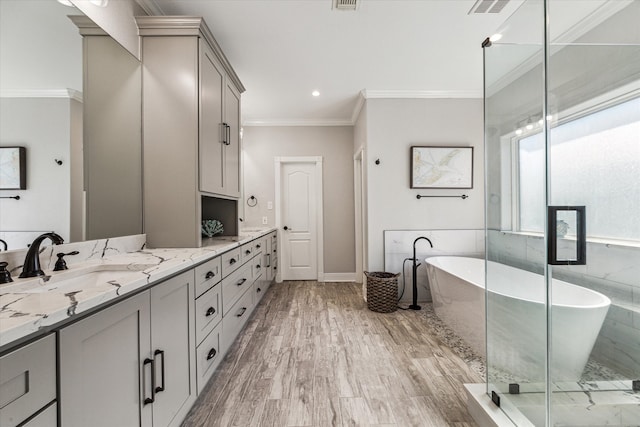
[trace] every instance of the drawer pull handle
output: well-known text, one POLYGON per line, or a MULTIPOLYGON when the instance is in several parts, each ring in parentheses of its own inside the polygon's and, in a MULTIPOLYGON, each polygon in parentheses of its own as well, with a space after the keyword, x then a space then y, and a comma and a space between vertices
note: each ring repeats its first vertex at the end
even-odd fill
POLYGON ((143 401, 144 405, 154 403, 155 399, 155 391, 156 387, 155 382, 155 361, 152 359, 146 358, 143 363, 143 382, 145 386, 143 393, 144 400, 143 401), (146 365, 151 364, 151 397, 146 397, 146 365))
POLYGON ((210 360, 214 358, 217 353, 217 352, 215 348, 212 348, 208 353, 206 360, 210 360))
POLYGON ((208 280, 214 277, 215 275, 216 274, 212 271, 208 271, 205 276, 205 279, 208 280))
POLYGON ((259 245, 258 243, 256 246, 257 249, 260 249, 261 247, 260 243, 259 245))
POLYGON ((246 307, 242 307, 238 314, 235 315, 238 317, 242 317, 246 311, 247 309, 246 307))
MULTIPOLYGON (((161 368, 162 378, 161 382, 161 386, 155 388, 155 392, 158 393, 164 391, 165 391, 165 352, 162 350, 157 349, 154 353, 154 360, 156 358, 155 357, 162 356, 161 368)), ((155 376, 155 370, 154 372, 154 378, 155 376)))
POLYGON ((215 314, 216 311, 214 307, 209 307, 206 312, 205 316, 208 317, 214 314, 215 314))
POLYGON ((229 261, 230 264, 234 264, 236 263, 236 259, 235 258, 231 258, 229 261))
POLYGON ((256 267, 257 269, 261 269, 261 265, 259 264, 257 264, 256 267))
POLYGON ((245 278, 241 279, 237 284, 237 286, 241 286, 245 283, 247 279, 245 278))
POLYGON ((251 250, 247 249, 245 252, 246 256, 247 255, 251 254, 251 250))
POLYGON ((261 288, 257 288, 257 293, 260 293, 261 292, 261 288))

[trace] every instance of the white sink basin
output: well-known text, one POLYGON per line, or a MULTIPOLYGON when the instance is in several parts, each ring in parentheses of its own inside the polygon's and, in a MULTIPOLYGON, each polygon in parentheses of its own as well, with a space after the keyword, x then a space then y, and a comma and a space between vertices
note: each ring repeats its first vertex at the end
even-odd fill
POLYGON ((157 266, 154 264, 99 264, 95 265, 51 273, 51 276, 45 276, 37 278, 23 279, 18 279, 11 283, 0 286, 0 292, 5 293, 23 293, 70 292, 89 289, 93 287, 105 285, 109 286, 118 286, 123 282, 138 277, 145 277, 142 271, 157 266))

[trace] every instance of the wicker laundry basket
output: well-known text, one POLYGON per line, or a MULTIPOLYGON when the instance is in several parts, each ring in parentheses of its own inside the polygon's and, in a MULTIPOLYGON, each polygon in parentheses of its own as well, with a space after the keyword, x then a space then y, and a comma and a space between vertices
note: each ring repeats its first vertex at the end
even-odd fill
POLYGON ((396 311, 398 299, 398 279, 399 273, 395 274, 386 272, 364 272, 367 280, 366 285, 367 306, 369 310, 376 312, 387 313, 396 311))

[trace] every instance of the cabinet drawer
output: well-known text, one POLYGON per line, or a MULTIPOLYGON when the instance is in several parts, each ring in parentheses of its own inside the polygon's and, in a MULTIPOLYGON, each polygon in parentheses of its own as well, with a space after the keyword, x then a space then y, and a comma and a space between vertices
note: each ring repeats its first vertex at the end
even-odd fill
POLYGON ((266 246, 266 240, 265 238, 261 238, 259 239, 258 239, 253 242, 254 248, 254 254, 256 254, 261 253, 259 252, 265 253, 267 249, 266 246))
POLYGON ((265 280, 264 281, 265 275, 261 274, 254 282, 252 289, 253 291, 253 305, 255 306, 262 298, 268 286, 265 280))
POLYGON ((35 417, 20 427, 51 427, 57 425, 57 404, 55 403, 48 407, 43 411, 35 417))
POLYGON ((227 315, 228 311, 244 292, 248 288, 252 285, 252 264, 248 263, 230 275, 224 278, 222 282, 222 286, 221 290, 222 294, 222 302, 223 316, 227 315))
POLYGON ((196 318, 195 322, 196 326, 196 342, 200 343, 207 335, 218 323, 222 319, 221 299, 220 286, 214 286, 198 298, 197 298, 195 303, 196 311, 196 318))
POLYGON ((240 248, 237 248, 224 253, 220 256, 221 260, 222 266, 221 266, 223 278, 227 276, 239 268, 242 263, 241 262, 240 248))
POLYGON ((0 358, 0 427, 14 427, 49 403, 56 399, 56 349, 55 334, 46 337, 25 346, 0 358))
POLYGON ((198 393, 200 393, 212 375, 222 359, 224 354, 220 346, 220 338, 222 326, 220 322, 205 338, 201 344, 197 347, 196 351, 197 387, 198 393))
POLYGON ((250 288, 248 291, 243 294, 236 304, 231 307, 224 315, 222 322, 222 339, 221 344, 225 352, 229 348, 244 325, 250 316, 253 306, 253 293, 250 288))
POLYGON ((252 270, 253 270, 252 276, 254 281, 260 275, 265 268, 263 256, 260 254, 252 259, 250 262, 252 270))
POLYGON ((253 242, 251 242, 245 244, 241 246, 241 263, 243 263, 252 258, 254 254, 254 250, 255 248, 253 242))
POLYGON ((221 269, 222 261, 221 257, 217 257, 200 265, 195 268, 196 284, 196 298, 212 287, 222 279, 222 274, 221 269))

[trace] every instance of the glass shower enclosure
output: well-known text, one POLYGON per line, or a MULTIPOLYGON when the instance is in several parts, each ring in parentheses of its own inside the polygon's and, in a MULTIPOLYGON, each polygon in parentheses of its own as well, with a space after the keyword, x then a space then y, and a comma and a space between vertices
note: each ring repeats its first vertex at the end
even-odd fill
POLYGON ((486 343, 487 393, 516 426, 639 426, 640 418, 640 0, 525 0, 513 15, 484 43, 486 240, 486 343))

